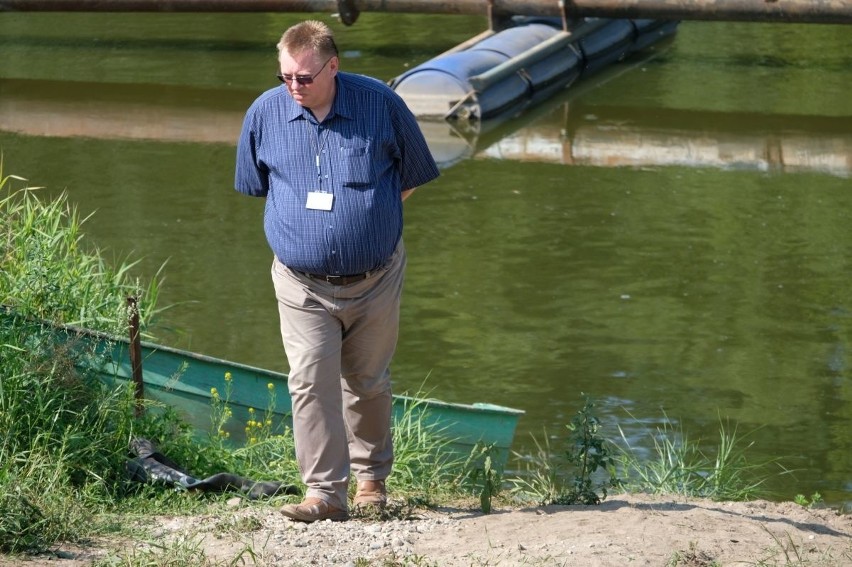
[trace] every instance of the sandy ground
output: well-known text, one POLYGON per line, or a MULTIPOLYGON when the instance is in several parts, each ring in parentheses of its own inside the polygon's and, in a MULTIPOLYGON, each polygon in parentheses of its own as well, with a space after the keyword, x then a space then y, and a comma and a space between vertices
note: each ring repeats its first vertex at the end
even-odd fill
POLYGON ((420 512, 410 521, 377 522, 359 519, 338 523, 324 522, 309 525, 288 521, 270 506, 240 505, 228 521, 232 529, 222 529, 222 517, 158 518, 147 543, 108 541, 93 542, 85 547, 59 547, 53 554, 36 557, 0 557, 2 567, 14 565, 77 567, 90 564, 112 553, 151 560, 140 564, 160 565, 139 546, 178 540, 195 541, 196 555, 184 564, 213 565, 358 565, 474 566, 489 565, 650 566, 717 566, 740 565, 767 566, 852 566, 852 516, 827 509, 808 509, 793 503, 720 503, 712 501, 636 495, 612 495, 600 506, 557 506, 517 509, 497 508, 487 515, 474 508, 449 508, 420 512))
POLYGON ((461 522, 461 527, 431 537, 415 546, 418 552, 437 560, 440 565, 573 565, 579 566, 672 565, 706 566, 715 565, 852 565, 852 517, 825 510, 809 510, 795 504, 751 503, 718 503, 710 501, 660 499, 637 496, 615 496, 596 507, 550 507, 502 512, 487 516, 473 514, 461 522))

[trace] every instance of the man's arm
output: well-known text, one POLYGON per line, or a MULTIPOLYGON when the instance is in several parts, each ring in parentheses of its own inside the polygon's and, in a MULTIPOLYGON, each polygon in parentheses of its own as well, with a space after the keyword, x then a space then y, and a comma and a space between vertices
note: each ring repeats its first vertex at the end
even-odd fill
POLYGON ((401 193, 401 200, 404 201, 416 190, 416 188, 412 188, 412 189, 403 190, 401 193))

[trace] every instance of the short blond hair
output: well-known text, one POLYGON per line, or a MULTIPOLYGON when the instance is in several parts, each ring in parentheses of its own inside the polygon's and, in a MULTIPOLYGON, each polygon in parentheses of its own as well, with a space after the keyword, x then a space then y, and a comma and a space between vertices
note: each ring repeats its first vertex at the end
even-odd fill
POLYGON ((277 45, 279 56, 284 52, 293 55, 312 50, 322 58, 328 58, 338 55, 338 51, 331 28, 323 22, 314 20, 307 20, 288 28, 284 33, 277 45))

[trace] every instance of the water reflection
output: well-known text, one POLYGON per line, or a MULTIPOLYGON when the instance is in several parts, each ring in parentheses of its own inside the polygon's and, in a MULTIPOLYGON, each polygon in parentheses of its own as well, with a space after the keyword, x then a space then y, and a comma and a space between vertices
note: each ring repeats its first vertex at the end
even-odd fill
POLYGON ((30 80, 2 80, 0 86, 0 130, 34 136, 138 140, 168 142, 221 143, 235 144, 244 113, 253 95, 232 90, 200 89, 138 84, 134 85, 30 80))
MULTIPOLYGON (((472 123, 422 120, 420 125, 439 164, 446 169, 465 159, 491 159, 605 167, 662 167, 671 166, 783 172, 814 172, 849 178, 852 168, 852 117, 823 117, 769 114, 759 115, 693 110, 666 110, 663 116, 640 113, 629 107, 587 106, 572 92, 567 92, 514 119, 472 123)), ((233 144, 239 131, 244 111, 254 94, 246 91, 57 82, 3 80, 0 102, 0 130, 34 136, 140 140, 233 144)))
POLYGON ((657 167, 674 166, 783 172, 816 172, 848 178, 852 167, 852 118, 823 120, 824 124, 810 116, 778 116, 749 117, 751 128, 746 132, 725 128, 723 124, 734 124, 737 115, 703 111, 670 111, 671 124, 668 128, 658 122, 643 124, 634 118, 622 119, 624 108, 589 109, 580 104, 563 103, 544 119, 511 132, 504 129, 484 135, 444 122, 420 122, 434 153, 446 167, 464 159, 493 159, 607 167, 657 167), (722 125, 707 130, 706 125, 722 125), (786 126, 776 130, 778 122, 786 126))

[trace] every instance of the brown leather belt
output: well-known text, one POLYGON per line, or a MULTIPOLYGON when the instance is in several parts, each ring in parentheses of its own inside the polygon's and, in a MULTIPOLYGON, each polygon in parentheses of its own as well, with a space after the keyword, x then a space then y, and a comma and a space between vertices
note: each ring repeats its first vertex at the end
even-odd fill
POLYGON ((345 276, 333 275, 320 275, 303 272, 303 274, 313 280, 326 282, 333 285, 340 286, 346 286, 363 280, 367 278, 369 274, 365 273, 345 276))

